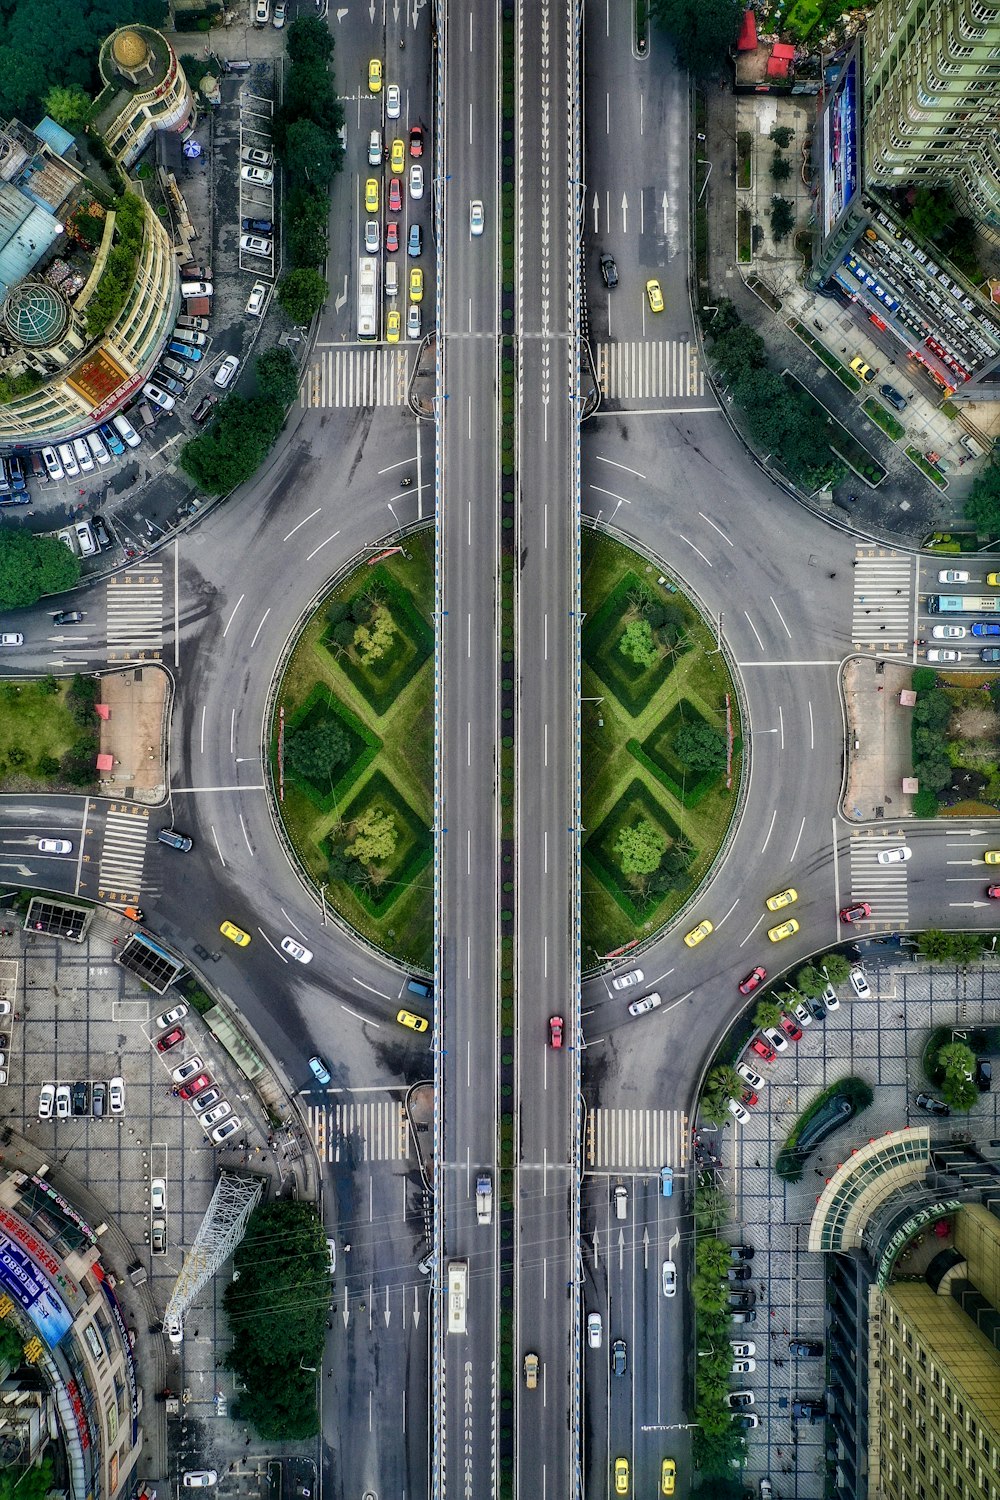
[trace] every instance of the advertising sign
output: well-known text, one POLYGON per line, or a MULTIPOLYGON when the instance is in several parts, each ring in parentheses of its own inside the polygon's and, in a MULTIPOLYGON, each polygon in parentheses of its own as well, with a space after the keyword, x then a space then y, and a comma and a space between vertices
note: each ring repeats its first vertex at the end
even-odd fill
POLYGON ((71 1326, 72 1317, 64 1302, 44 1281, 27 1255, 7 1235, 0 1235, 0 1283, 27 1314, 50 1349, 55 1349, 71 1326))
POLYGON ((859 65, 858 52, 856 47, 842 70, 828 98, 822 115, 823 149, 821 166, 823 177, 822 208, 824 238, 828 236, 845 212, 858 189, 860 142, 858 88, 859 65))

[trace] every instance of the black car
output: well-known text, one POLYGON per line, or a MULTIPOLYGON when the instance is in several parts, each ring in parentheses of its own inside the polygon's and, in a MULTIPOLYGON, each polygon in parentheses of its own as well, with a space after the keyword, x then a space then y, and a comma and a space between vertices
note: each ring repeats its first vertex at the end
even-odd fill
POLYGON ((83 612, 78 610, 69 610, 56 613, 53 617, 53 624, 59 626, 80 623, 84 617, 83 612))
POLYGON ((753 1259, 755 1253, 754 1247, 745 1245, 730 1246, 730 1251, 731 1257, 735 1260, 749 1261, 753 1259))
POLYGON ((916 1106, 928 1113, 943 1117, 950 1116, 950 1107, 942 1101, 935 1098, 927 1092, 917 1094, 915 1101, 916 1106))
POLYGON ((812 1423, 821 1419, 825 1414, 825 1403, 821 1400, 797 1400, 793 1402, 792 1411, 793 1418, 799 1420, 807 1420, 812 1423))
POLYGON ((756 1299, 756 1293, 751 1289, 745 1290, 731 1290, 728 1294, 728 1307, 744 1311, 748 1310, 754 1306, 756 1299))
POLYGON ((600 258, 600 271, 605 287, 611 289, 619 285, 619 276, 615 259, 609 254, 603 254, 600 258))
POLYGON ((23 463, 20 457, 15 454, 7 459, 7 467, 11 483, 14 489, 23 491, 26 487, 23 463))
POLYGON ((274 226, 271 219, 243 217, 241 221, 243 231, 265 235, 273 234, 274 226))
POLYGON ((981 648, 980 655, 981 661, 985 663, 995 663, 1000 662, 1000 649, 993 647, 981 648))
POLYGON ((731 1266, 728 1270, 728 1276, 729 1280, 734 1282, 747 1281, 751 1279, 753 1274, 752 1267, 745 1264, 738 1264, 731 1266))
POLYGON ((79 1116, 88 1114, 90 1107, 90 1087, 88 1082, 78 1081, 73 1084, 71 1093, 72 1107, 72 1113, 79 1116))
POLYGON ((190 851, 192 847, 192 839, 172 828, 159 829, 157 836, 157 840, 177 850, 185 852, 190 851))
POLYGON ((820 1357, 823 1352, 823 1345, 820 1341, 810 1340, 790 1340, 788 1346, 790 1355, 794 1358, 809 1358, 820 1357))
POLYGON ((879 392, 897 411, 902 412, 907 406, 907 401, 897 389, 889 384, 884 384, 879 387, 879 392))
POLYGON ((106 524, 101 515, 95 515, 92 520, 91 525, 97 540, 102 547, 111 547, 113 544, 112 539, 106 524))
POLYGON ((977 1058, 975 1068, 975 1082, 980 1093, 990 1092, 992 1083, 992 1065, 990 1060, 986 1058, 977 1058))
POLYGON ((201 425, 209 418, 216 403, 217 399, 214 395, 206 395, 201 401, 193 413, 193 420, 196 424, 201 425))
POLYGON ((809 998, 806 1002, 814 1018, 818 1022, 825 1022, 827 1015, 826 1009, 822 1002, 819 998, 809 998))
POLYGON ((612 1366, 613 1374, 617 1376, 624 1376, 627 1371, 627 1353, 626 1344, 623 1339, 616 1339, 612 1347, 612 1366))

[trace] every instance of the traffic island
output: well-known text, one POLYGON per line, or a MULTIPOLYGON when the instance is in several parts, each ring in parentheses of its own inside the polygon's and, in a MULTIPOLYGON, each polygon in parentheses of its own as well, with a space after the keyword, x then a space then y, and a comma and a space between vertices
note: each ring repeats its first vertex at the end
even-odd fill
POLYGON ((912 668, 909 663, 895 663, 873 658, 851 658, 843 668, 842 689, 847 725, 847 744, 844 791, 841 806, 842 815, 853 823, 912 816, 914 798, 902 788, 905 779, 910 777, 912 763, 911 740, 912 708, 900 700, 911 688, 912 668))

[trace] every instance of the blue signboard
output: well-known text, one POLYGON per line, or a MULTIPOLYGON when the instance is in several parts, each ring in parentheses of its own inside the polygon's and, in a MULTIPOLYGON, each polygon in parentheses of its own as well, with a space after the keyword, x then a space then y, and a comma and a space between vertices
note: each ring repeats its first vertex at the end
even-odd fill
POLYGON ((25 1311, 50 1349, 55 1348, 72 1325, 72 1315, 64 1302, 42 1277, 24 1251, 5 1235, 0 1235, 0 1284, 25 1311))

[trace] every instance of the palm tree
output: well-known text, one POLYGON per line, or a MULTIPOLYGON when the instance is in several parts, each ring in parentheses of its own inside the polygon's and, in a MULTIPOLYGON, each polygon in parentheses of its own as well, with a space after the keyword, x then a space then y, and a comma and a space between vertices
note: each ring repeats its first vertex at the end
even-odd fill
POLYGON ((732 1261, 729 1247, 727 1243, 715 1237, 703 1237, 698 1241, 696 1253, 696 1265, 698 1272, 716 1277, 725 1276, 732 1261))
POLYGON ((808 997, 817 997, 822 994, 826 984, 826 980, 816 967, 809 964, 798 971, 795 977, 795 987, 804 995, 808 997))
POLYGON ((777 1026, 782 1014, 780 1006, 771 999, 762 999, 756 1005, 753 1015, 753 1022, 755 1026, 762 1030, 766 1028, 777 1026))
POLYGON ((830 953, 823 956, 819 965, 821 969, 825 971, 830 983, 835 985, 845 982, 849 976, 850 970, 850 965, 840 953, 830 953))

